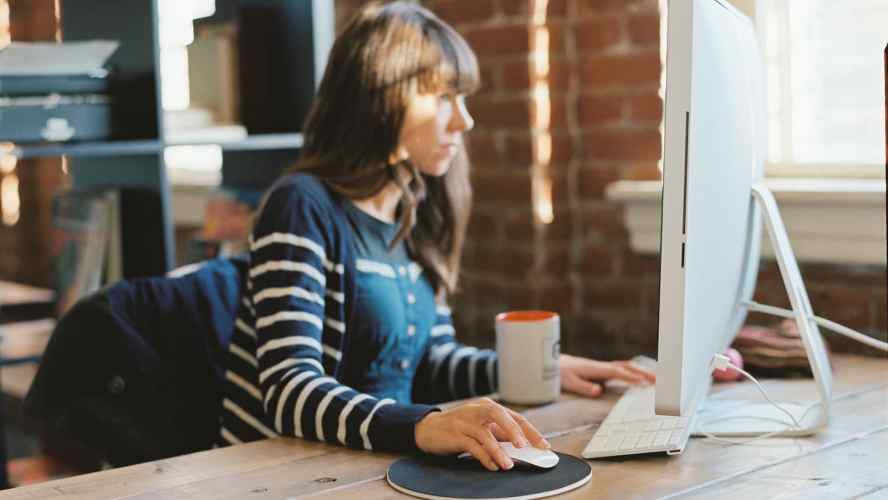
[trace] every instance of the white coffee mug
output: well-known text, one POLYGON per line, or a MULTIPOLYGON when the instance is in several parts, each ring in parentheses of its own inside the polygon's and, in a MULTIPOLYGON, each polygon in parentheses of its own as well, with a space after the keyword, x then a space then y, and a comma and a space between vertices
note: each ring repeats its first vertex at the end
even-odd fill
POLYGON ((560 320, 557 313, 545 311, 512 311, 502 313, 496 316, 495 324, 498 361, 498 382, 500 398, 505 402, 530 405, 547 403, 557 400, 560 393, 560 376, 559 367, 560 345, 560 320))

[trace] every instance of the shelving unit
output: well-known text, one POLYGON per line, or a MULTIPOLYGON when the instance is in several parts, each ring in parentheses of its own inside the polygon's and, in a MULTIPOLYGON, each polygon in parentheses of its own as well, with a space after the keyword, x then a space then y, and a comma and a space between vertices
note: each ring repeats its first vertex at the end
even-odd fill
POLYGON ((143 188, 154 195, 137 219, 151 218, 150 223, 128 223, 125 214, 121 223, 124 238, 140 250, 134 258, 124 251, 124 277, 164 274, 175 265, 171 194, 164 154, 166 147, 190 145, 218 145, 223 153, 222 186, 264 188, 288 165, 296 159, 303 140, 298 126, 308 108, 323 69, 333 36, 333 0, 215 0, 215 14, 196 23, 235 22, 250 44, 238 48, 254 52, 262 49, 262 43, 276 43, 269 52, 276 55, 256 65, 249 58, 241 57, 239 75, 249 74, 249 85, 241 84, 241 109, 248 134, 244 139, 233 141, 178 141, 164 127, 160 31, 161 0, 63 0, 61 7, 62 34, 65 41, 105 39, 119 40, 120 45, 109 61, 119 85, 114 96, 114 136, 108 141, 72 143, 17 144, 0 152, 20 158, 67 157, 74 189, 143 188), (284 95, 284 102, 263 103, 263 99, 273 99, 284 95), (281 122, 279 108, 287 109, 288 119, 281 122), (268 91, 258 95, 262 85, 269 85, 268 91), (268 72, 256 78, 256 72, 268 72), (256 21, 269 20, 265 25, 256 21))

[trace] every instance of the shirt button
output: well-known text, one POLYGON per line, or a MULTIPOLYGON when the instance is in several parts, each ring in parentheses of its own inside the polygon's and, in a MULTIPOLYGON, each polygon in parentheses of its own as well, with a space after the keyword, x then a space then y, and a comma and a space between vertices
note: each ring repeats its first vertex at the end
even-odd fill
POLYGON ((399 269, 399 274, 402 276, 406 276, 407 271, 406 267, 402 266, 400 266, 399 269))
POLYGON ((408 336, 412 336, 415 335, 416 330, 415 325, 411 325, 413 324, 409 325, 408 324, 407 332, 408 336))
POLYGON ((409 368, 410 364, 410 361, 407 359, 403 359, 400 363, 400 368, 404 371, 405 371, 409 368))
POLYGON ((412 293, 408 293, 406 298, 408 303, 409 304, 413 304, 416 302, 416 298, 415 297, 412 293))

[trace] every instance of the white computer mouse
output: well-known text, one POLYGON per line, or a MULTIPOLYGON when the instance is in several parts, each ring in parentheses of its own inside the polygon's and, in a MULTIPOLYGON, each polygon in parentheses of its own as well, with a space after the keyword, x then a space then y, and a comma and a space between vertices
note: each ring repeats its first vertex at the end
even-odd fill
MULTIPOLYGON (((527 468, 544 469, 550 469, 556 466, 559 461, 559 456, 555 453, 549 450, 540 449, 529 445, 522 448, 517 448, 510 442, 499 442, 500 446, 517 466, 522 466, 527 468)), ((457 458, 464 459, 476 459, 468 453, 463 453, 457 458)))

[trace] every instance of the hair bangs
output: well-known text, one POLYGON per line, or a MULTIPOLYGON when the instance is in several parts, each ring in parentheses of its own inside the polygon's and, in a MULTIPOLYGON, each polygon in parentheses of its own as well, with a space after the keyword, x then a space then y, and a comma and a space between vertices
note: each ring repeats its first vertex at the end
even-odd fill
POLYGON ((448 26, 436 19, 429 27, 428 36, 429 48, 437 51, 438 63, 431 70, 428 79, 423 79, 422 86, 439 89, 443 87, 461 94, 474 94, 481 86, 480 73, 476 56, 462 36, 448 26))

